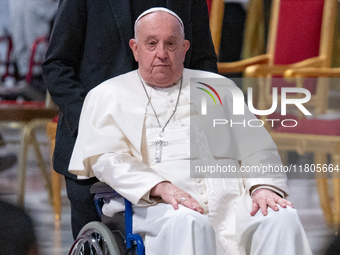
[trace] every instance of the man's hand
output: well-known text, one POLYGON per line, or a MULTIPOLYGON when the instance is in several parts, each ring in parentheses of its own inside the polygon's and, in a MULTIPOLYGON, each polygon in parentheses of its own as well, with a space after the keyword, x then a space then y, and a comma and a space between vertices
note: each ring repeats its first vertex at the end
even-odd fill
POLYGON ((267 211, 268 206, 274 210, 274 211, 278 211, 279 209, 278 205, 279 205, 283 208, 286 208, 287 205, 293 208, 294 208, 293 204, 289 201, 283 198, 282 198, 274 192, 268 189, 262 188, 264 189, 260 189, 256 190, 252 196, 252 210, 250 214, 253 216, 257 213, 260 208, 262 212, 265 217, 268 213, 268 209, 267 211))
POLYGON ((180 204, 198 212, 202 214, 204 213, 204 211, 201 205, 193 198, 192 198, 190 194, 182 190, 169 182, 161 182, 151 189, 150 194, 151 196, 160 197, 167 203, 172 205, 175 210, 179 208, 178 204, 180 204))

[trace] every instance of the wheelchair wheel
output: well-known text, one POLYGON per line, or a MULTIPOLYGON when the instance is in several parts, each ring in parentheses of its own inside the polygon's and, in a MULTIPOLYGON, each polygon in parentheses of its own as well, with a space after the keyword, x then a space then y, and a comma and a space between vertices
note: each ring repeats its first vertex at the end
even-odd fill
POLYGON ((100 222, 90 222, 82 228, 78 236, 69 253, 69 255, 119 255, 120 253, 119 248, 115 239, 111 231, 107 226, 100 222))

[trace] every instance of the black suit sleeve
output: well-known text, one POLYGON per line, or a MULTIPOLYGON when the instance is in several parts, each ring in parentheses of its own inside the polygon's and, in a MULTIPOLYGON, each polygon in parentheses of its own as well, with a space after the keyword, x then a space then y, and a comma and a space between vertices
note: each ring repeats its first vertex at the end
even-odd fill
POLYGON ((50 39, 50 43, 43 66, 43 70, 44 82, 54 101, 59 107, 60 111, 63 116, 68 129, 71 134, 76 134, 78 126, 78 122, 82 106, 86 93, 78 78, 78 72, 82 54, 86 28, 86 10, 85 1, 71 0, 65 0, 60 2, 59 8, 55 20, 50 39))

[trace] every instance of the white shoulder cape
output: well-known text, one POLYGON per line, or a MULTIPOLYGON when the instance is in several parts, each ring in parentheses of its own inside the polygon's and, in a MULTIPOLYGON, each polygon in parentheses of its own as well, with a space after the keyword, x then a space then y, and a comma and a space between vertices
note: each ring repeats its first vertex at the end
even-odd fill
MULTIPOLYGON (((145 113, 148 101, 140 81, 136 70, 108 80, 97 86, 88 93, 84 103, 80 119, 77 139, 69 166, 69 171, 77 175, 89 177, 95 176, 91 168, 90 157, 99 156, 105 153, 127 153, 141 160, 141 144, 145 113)), ((245 107, 245 115, 237 116, 232 114, 232 106, 233 100, 229 89, 218 90, 224 107, 212 108, 206 116, 199 116, 206 119, 202 121, 206 133, 217 132, 218 136, 209 140, 210 149, 215 157, 227 157, 241 160, 259 151, 267 149, 277 149, 275 145, 267 131, 262 127, 257 128, 243 127, 239 125, 232 127, 228 125, 220 125, 214 129, 210 124, 214 118, 233 120, 234 123, 246 121, 257 118, 245 107)), ((227 88, 235 88, 236 86, 232 81, 222 76, 212 73, 203 71, 184 69, 182 93, 196 108, 200 113, 200 97, 190 98, 190 89, 195 88, 197 84, 193 81, 215 78, 227 88), (190 80, 195 84, 190 87, 190 80)))

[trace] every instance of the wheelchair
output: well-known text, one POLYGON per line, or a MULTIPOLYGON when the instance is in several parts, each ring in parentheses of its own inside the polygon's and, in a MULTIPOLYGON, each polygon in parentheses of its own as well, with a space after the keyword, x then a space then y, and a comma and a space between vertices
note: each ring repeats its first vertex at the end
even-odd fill
POLYGON ((132 230, 132 219, 133 211, 131 202, 125 199, 125 211, 116 214, 111 218, 102 215, 102 207, 105 202, 106 201, 112 198, 122 197, 105 183, 97 182, 91 188, 91 194, 95 194, 94 199, 95 205, 102 222, 90 222, 82 228, 70 250, 69 255, 139 255, 145 255, 145 250, 143 240, 139 234, 134 234, 132 230))

